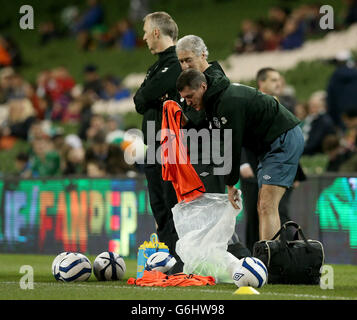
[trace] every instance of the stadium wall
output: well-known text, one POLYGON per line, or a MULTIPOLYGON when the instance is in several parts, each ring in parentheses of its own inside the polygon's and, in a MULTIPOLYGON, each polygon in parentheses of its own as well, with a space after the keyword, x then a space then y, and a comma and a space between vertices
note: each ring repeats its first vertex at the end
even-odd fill
MULTIPOLYGON (((76 251, 95 255, 106 250, 117 252, 126 257, 136 258, 138 246, 144 241, 149 239, 150 234, 156 230, 149 202, 145 179, 89 179, 84 177, 69 179, 6 179, 0 180, 0 253, 11 253, 56 254, 63 251, 76 251)), ((324 244, 326 263, 357 264, 357 176, 336 176, 330 175, 311 177, 293 192, 290 207, 290 218, 299 224, 308 238, 320 240, 324 244)), ((237 218, 237 231, 240 238, 244 243, 246 218, 243 211, 237 218)))

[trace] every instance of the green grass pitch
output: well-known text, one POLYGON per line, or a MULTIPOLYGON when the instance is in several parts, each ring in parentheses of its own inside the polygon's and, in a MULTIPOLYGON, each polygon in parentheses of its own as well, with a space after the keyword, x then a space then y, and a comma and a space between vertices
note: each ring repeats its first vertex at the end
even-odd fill
MULTIPOLYGON (((138 287, 127 284, 127 278, 136 276, 136 260, 125 259, 127 270, 123 280, 110 282, 98 282, 93 273, 88 281, 76 283, 62 283, 55 280, 51 272, 51 266, 54 256, 46 255, 0 254, 0 300, 77 300, 187 300, 232 300, 236 299, 289 300, 357 300, 357 266, 347 265, 333 265, 334 275, 334 289, 322 289, 318 286, 294 285, 266 285, 258 290, 260 295, 239 295, 233 294, 237 289, 234 284, 218 284, 214 286, 196 287, 174 287, 164 288, 158 287, 152 288, 138 287), (25 275, 19 272, 22 265, 29 265, 33 267, 34 289, 20 289, 20 279, 25 275)), ((95 256, 87 256, 93 264, 95 256)))

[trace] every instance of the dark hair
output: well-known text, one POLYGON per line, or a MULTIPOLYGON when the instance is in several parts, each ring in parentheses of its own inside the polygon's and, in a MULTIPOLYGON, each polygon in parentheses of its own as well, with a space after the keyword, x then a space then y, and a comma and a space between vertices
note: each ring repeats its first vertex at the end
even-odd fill
POLYGON ((270 67, 266 67, 261 69, 257 72, 256 79, 257 85, 259 82, 260 81, 265 81, 267 77, 268 72, 279 72, 275 69, 270 67))
POLYGON ((191 68, 181 72, 176 82, 176 87, 179 92, 180 92, 187 86, 192 89, 198 89, 202 83, 207 83, 207 81, 203 73, 197 70, 191 68))

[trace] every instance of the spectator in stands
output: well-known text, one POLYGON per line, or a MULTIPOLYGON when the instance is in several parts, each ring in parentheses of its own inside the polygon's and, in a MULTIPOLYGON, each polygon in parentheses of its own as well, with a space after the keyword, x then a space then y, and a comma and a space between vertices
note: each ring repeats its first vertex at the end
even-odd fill
POLYGON ((339 168, 339 172, 357 172, 357 112, 356 101, 351 101, 350 106, 346 108, 342 115, 342 119, 346 128, 344 136, 342 140, 342 143, 346 150, 346 152, 350 151, 352 153, 350 158, 345 161, 339 168))
POLYGON ((3 67, 10 66, 12 65, 12 61, 11 56, 7 49, 7 44, 6 39, 2 36, 0 34, 0 68, 3 67))
POLYGON ((83 174, 85 170, 84 166, 85 154, 85 150, 82 143, 80 138, 77 135, 71 134, 65 137, 65 147, 62 159, 62 173, 65 175, 83 174))
POLYGON ((133 170, 133 167, 127 164, 124 159, 124 153, 118 145, 112 144, 108 144, 106 141, 106 133, 103 131, 99 131, 93 138, 89 147, 86 151, 85 160, 87 168, 87 163, 93 160, 101 162, 105 165, 106 172, 111 175, 126 174, 128 171, 133 170))
POLYGON ((99 97, 103 89, 102 81, 99 76, 97 66, 93 65, 94 64, 90 64, 84 67, 84 76, 83 93, 92 95, 95 94, 97 99, 99 97))
POLYGON ((61 120, 65 123, 74 123, 76 124, 80 122, 81 118, 81 112, 84 104, 82 95, 81 97, 80 95, 79 97, 69 102, 68 106, 64 109, 61 120))
POLYGON ((264 27, 262 30, 263 46, 262 44, 263 50, 264 51, 271 51, 279 49, 280 44, 281 40, 281 36, 276 32, 275 32, 273 28, 269 27, 264 27))
POLYGON ((1 65, 1 58, 2 54, 4 54, 3 58, 8 57, 4 60, 9 59, 9 64, 6 64, 6 60, 4 66, 12 66, 16 68, 17 67, 21 66, 23 62, 22 60, 22 56, 20 50, 14 40, 9 36, 0 36, 0 67, 1 65))
POLYGON ((328 162, 325 171, 330 172, 338 172, 342 164, 344 164, 353 154, 353 152, 348 150, 342 146, 338 135, 335 134, 331 135, 327 135, 324 139, 322 147, 324 154, 326 154, 328 158, 328 162))
POLYGON ((31 176, 31 172, 29 158, 30 158, 28 153, 24 152, 20 152, 16 155, 15 164, 16 174, 21 177, 24 178, 30 178, 31 176))
POLYGON ((40 45, 46 45, 51 41, 59 37, 59 33, 56 29, 55 25, 53 21, 46 21, 41 23, 40 24, 38 30, 39 30, 40 40, 40 45))
POLYGON ((288 50, 295 49, 301 47, 304 41, 305 32, 304 31, 304 27, 303 23, 296 17, 292 16, 286 20, 282 33, 282 39, 280 45, 282 50, 288 50))
POLYGON ((75 81, 66 68, 62 66, 57 67, 50 71, 49 77, 45 84, 45 88, 48 92, 53 102, 54 101, 59 101, 65 96, 69 94, 71 89, 75 86, 75 81))
POLYGON ((11 99, 17 99, 30 98, 30 94, 31 88, 30 84, 26 81, 24 79, 19 73, 13 73, 11 77, 11 83, 10 92, 8 98, 11 99))
POLYGON ((28 99, 14 99, 9 101, 9 110, 8 121, 6 125, 1 129, 1 136, 11 136, 25 140, 27 139, 30 128, 32 124, 36 119, 35 112, 31 103, 28 99))
POLYGON ((237 53, 254 52, 263 50, 263 41, 261 32, 257 23, 250 19, 244 19, 241 25, 241 31, 238 36, 235 43, 235 47, 234 51, 237 53))
POLYGON ((308 107, 307 103, 298 103, 295 105, 294 112, 295 116, 300 120, 302 121, 301 126, 302 126, 304 121, 306 118, 308 114, 308 107))
POLYGON ((97 26, 102 24, 104 20, 104 12, 102 7, 98 0, 87 0, 88 9, 80 16, 79 21, 75 25, 73 31, 77 34, 77 38, 79 45, 81 49, 86 50, 90 49, 91 41, 91 32, 93 28, 97 26))
POLYGON ((321 4, 316 3, 313 3, 309 4, 304 4, 294 10, 294 14, 295 14, 299 15, 304 25, 305 32, 308 34, 317 34, 322 32, 326 32, 326 30, 321 29, 320 25, 320 21, 321 17, 320 10, 321 4))
POLYGON ((104 163, 101 161, 94 159, 89 159, 86 163, 86 173, 88 177, 93 178, 99 178, 106 177, 108 173, 107 174, 105 163, 104 163))
POLYGON ((117 45, 120 49, 127 50, 131 50, 135 48, 136 46, 137 38, 136 33, 133 27, 128 19, 121 19, 117 24, 118 34, 117 41, 117 45))
POLYGON ((12 67, 5 67, 0 70, 0 103, 3 104, 7 102, 11 94, 12 88, 12 78, 15 73, 12 67))
POLYGON ((50 138, 51 125, 49 121, 45 120, 36 119, 31 125, 28 134, 28 142, 31 143, 35 140, 38 139, 43 139, 50 138))
POLYGON ((106 130, 105 123, 105 119, 103 115, 97 114, 93 114, 90 119, 89 126, 85 131, 86 133, 85 140, 87 141, 91 141, 99 132, 104 131, 106 130))
POLYGON ((329 80, 327 90, 327 111, 333 120, 335 125, 340 129, 344 131, 345 126, 342 120, 341 115, 350 104, 351 101, 357 101, 357 68, 355 67, 352 55, 350 51, 341 51, 336 56, 335 62, 337 66, 336 69, 329 80))
POLYGON ((60 156, 56 150, 54 150, 50 139, 46 138, 42 138, 33 140, 33 155, 31 161, 31 165, 32 177, 38 177, 57 176, 61 173, 60 162, 60 156))
POLYGON ((87 139, 87 132, 88 128, 90 128, 91 124, 91 120, 94 114, 93 115, 92 106, 92 98, 88 95, 84 94, 81 99, 83 99, 83 103, 81 111, 81 120, 79 124, 78 132, 77 133, 80 138, 84 141, 88 140, 87 139))
POLYGON ((302 154, 309 155, 313 155, 318 153, 322 153, 322 146, 324 138, 328 135, 336 133, 332 120, 326 112, 326 92, 322 91, 317 91, 311 95, 308 104, 308 116, 306 117, 302 127, 303 135, 304 133, 305 144, 304 153, 302 154))
POLYGON ((126 98, 130 97, 130 91, 122 85, 122 83, 120 79, 111 75, 107 75, 103 80, 103 88, 104 90, 102 91, 101 98, 105 100, 115 100, 117 101, 126 98))
POLYGON ((283 30, 285 24, 288 17, 289 11, 283 7, 275 6, 271 8, 270 8, 268 12, 268 23, 274 32, 281 33, 283 30))

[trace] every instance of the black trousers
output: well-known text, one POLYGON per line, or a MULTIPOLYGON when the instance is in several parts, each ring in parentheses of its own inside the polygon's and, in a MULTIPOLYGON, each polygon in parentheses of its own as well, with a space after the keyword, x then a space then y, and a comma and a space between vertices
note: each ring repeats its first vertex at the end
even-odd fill
POLYGON ((254 243, 259 240, 259 218, 257 210, 258 194, 259 190, 258 183, 252 179, 241 179, 241 189, 243 197, 243 205, 244 211, 246 215, 246 246, 252 253, 253 249, 254 243))
POLYGON ((177 233, 175 228, 171 209, 177 202, 176 194, 171 182, 162 180, 161 164, 146 164, 144 167, 144 171, 147 179, 149 196, 151 208, 157 225, 157 233, 160 242, 164 242, 169 248, 170 253, 176 257, 177 257, 175 250, 176 242, 178 239, 177 233))

